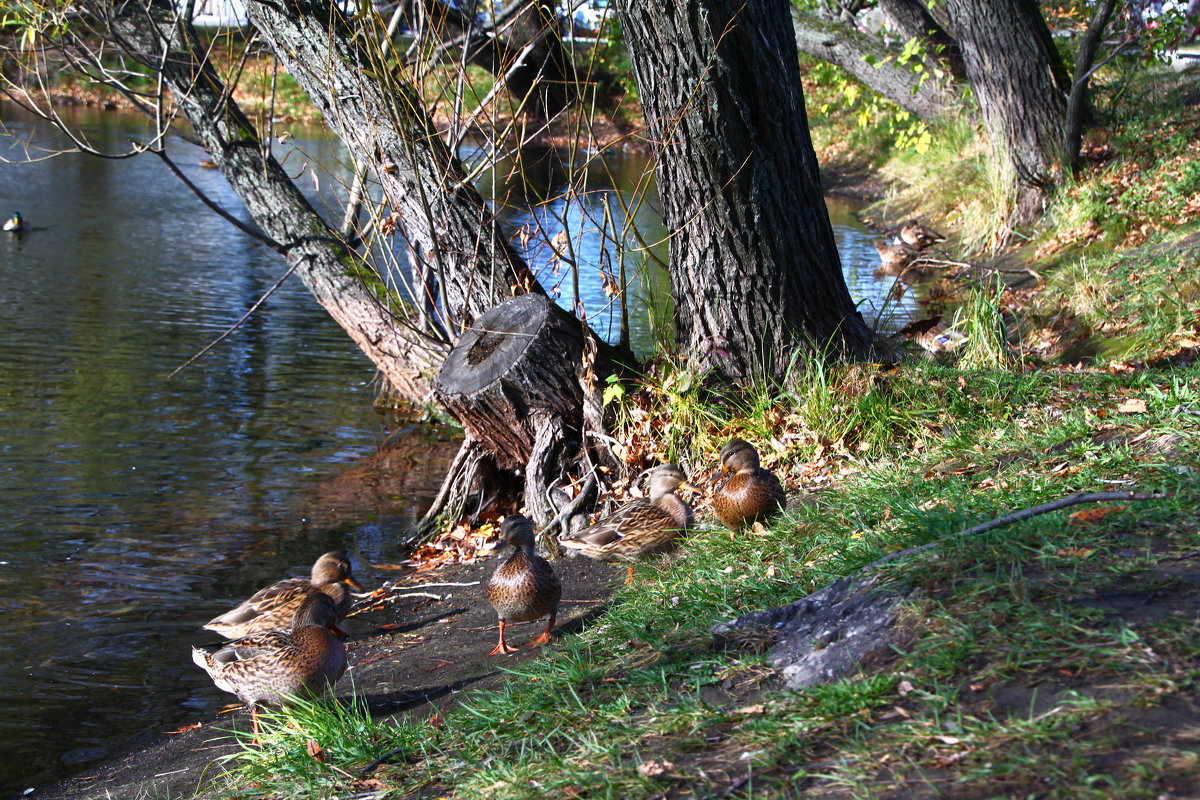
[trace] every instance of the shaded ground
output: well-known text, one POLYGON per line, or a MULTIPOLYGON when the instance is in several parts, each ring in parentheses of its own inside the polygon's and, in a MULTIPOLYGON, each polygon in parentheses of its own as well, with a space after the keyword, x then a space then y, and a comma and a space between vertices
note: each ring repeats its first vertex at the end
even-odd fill
MULTIPOLYGON (((373 712, 386 715, 405 711, 427 714, 448 703, 455 703, 459 688, 494 686, 505 679, 501 670, 537 657, 537 649, 522 647, 521 652, 505 657, 488 657, 496 642, 496 615, 483 596, 483 585, 500 559, 493 558, 473 565, 454 565, 418 574, 376 572, 373 586, 391 579, 408 591, 422 591, 439 597, 400 598, 382 609, 348 618, 350 669, 338 685, 337 696, 346 697, 352 691, 368 698, 373 712), (421 588, 424 584, 478 582, 475 586, 421 588)), ((249 727, 249 715, 240 709, 174 735, 165 735, 148 747, 111 760, 97 768, 28 794, 49 800, 85 800, 91 798, 189 797, 221 771, 214 760, 237 749, 226 731, 249 727)), ((604 605, 624 571, 579 557, 553 562, 564 588, 557 633, 578 629, 604 605)), ((539 632, 545 621, 511 626, 510 644, 523 645, 539 632)))

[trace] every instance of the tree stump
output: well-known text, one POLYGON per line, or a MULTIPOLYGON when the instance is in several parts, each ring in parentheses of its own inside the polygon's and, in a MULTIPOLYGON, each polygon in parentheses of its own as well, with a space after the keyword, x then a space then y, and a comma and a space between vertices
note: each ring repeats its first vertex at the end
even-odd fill
POLYGON ((596 461, 620 468, 609 452, 594 445, 605 437, 588 436, 590 429, 601 425, 597 384, 613 369, 610 347, 586 337, 582 323, 543 295, 527 293, 504 301, 483 313, 461 337, 444 362, 435 381, 435 394, 440 404, 463 424, 472 456, 461 459, 464 467, 447 475, 446 495, 474 493, 481 507, 486 498, 498 514, 516 512, 521 505, 536 524, 544 526, 564 514, 563 527, 582 512, 561 487, 594 471, 596 461), (504 475, 519 476, 524 488, 517 497, 504 475))
POLYGON ((463 424, 469 436, 485 445, 501 469, 516 470, 529 464, 541 430, 557 421, 577 430, 583 399, 577 375, 583 351, 583 334, 579 322, 542 295, 523 294, 500 303, 482 314, 473 326, 463 334, 442 365, 434 384, 438 401, 463 424))

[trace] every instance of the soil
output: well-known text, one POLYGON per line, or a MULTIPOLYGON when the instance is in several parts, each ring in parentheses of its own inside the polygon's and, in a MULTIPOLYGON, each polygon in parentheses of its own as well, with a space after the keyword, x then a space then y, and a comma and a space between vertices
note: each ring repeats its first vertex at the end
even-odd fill
MULTIPOLYGON (((385 716, 403 713, 428 715, 459 700, 461 689, 495 687, 507 678, 503 670, 539 657, 540 648, 523 646, 543 629, 545 620, 509 626, 506 636, 510 644, 520 646, 520 652, 506 656, 488 656, 497 641, 497 617, 482 592, 500 557, 472 564, 455 564, 417 573, 376 572, 379 582, 391 580, 397 587, 395 600, 345 620, 350 667, 337 686, 337 697, 365 696, 374 714, 385 716), (441 598, 400 595, 421 591, 441 598), (471 583, 467 586, 430 586, 449 583, 471 583)), ((221 772, 212 762, 238 748, 227 731, 249 729, 249 713, 240 709, 199 723, 197 727, 161 737, 152 744, 27 795, 42 800, 75 800, 156 797, 190 797, 221 772)), ((553 561, 564 590, 555 635, 580 630, 606 606, 625 569, 582 558, 553 561)))

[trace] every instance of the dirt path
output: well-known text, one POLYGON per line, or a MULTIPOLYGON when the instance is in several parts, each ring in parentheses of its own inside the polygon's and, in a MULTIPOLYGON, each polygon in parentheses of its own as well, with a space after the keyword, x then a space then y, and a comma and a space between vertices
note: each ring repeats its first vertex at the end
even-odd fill
MULTIPOLYGON (((492 559, 472 565, 454 565, 416 575, 390 576, 407 591, 424 591, 439 597, 400 598, 383 609, 348 618, 350 669, 338 685, 338 697, 346 697, 352 689, 367 699, 374 714, 386 715, 406 712, 424 714, 459 700, 458 690, 495 686, 505 679, 499 667, 509 667, 538 657, 538 649, 522 647, 521 652, 505 657, 488 657, 496 642, 496 615, 483 596, 483 585, 500 559, 492 559), (478 585, 422 588, 424 584, 473 582, 478 585)), ((221 771, 212 761, 236 749, 227 732, 231 728, 245 729, 249 724, 249 714, 242 711, 202 721, 201 727, 165 736, 146 748, 109 760, 97 768, 26 795, 41 800, 85 800, 97 798, 189 797, 221 771)), ((564 588, 556 634, 579 629, 601 610, 624 571, 579 557, 553 562, 564 588)), ((510 644, 523 645, 539 632, 545 621, 511 626, 510 644)), ((375 576, 385 581, 389 576, 378 572, 375 576)))

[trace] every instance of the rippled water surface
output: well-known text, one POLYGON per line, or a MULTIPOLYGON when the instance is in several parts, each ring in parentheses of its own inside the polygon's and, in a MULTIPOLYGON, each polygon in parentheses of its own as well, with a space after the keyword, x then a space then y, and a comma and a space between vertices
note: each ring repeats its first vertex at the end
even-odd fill
MULTIPOLYGON (((196 627, 230 603, 286 573, 303 574, 315 555, 332 548, 347 549, 361 575, 369 562, 393 559, 392 534, 413 522, 435 489, 453 445, 431 430, 398 430, 374 412, 374 368, 292 279, 220 345, 173 379, 169 373, 236 322, 284 272, 278 256, 214 216, 151 155, 115 161, 69 155, 0 169, 0 215, 19 209, 35 226, 28 235, 0 237, 0 614, 0 794, 12 794, 68 773, 225 705, 228 701, 189 660, 188 645, 215 641, 196 627), (401 443, 407 466, 398 482, 364 494, 357 479, 387 436, 401 443)), ((831 204, 852 292, 878 307, 890 284, 873 278, 872 235, 855 222, 846 205, 831 204)), ((551 226, 557 213, 579 237, 581 261, 601 260, 599 238, 586 233, 605 201, 601 192, 581 206, 507 212, 514 227, 540 219, 551 226)), ((219 174, 198 165, 203 152, 174 139, 168 149, 185 173, 237 215, 246 216, 219 174)), ((286 162, 293 175, 340 159, 339 148, 316 132, 300 130, 286 162)), ((113 146, 126 138, 133 120, 114 113, 78 112, 76 122, 100 143, 113 146)), ((609 168, 628 197, 643 167, 639 157, 616 155, 609 168)), ((39 145, 55 141, 31 122, 0 106, 9 130, 39 145)), ((545 254, 531 253, 547 283, 559 283, 567 304, 573 292, 568 275, 545 254)), ((633 341, 645 348, 651 335, 648 310, 632 310, 633 341)), ((604 306, 600 282, 584 278, 580 292, 593 309, 604 306)), ((337 182, 326 179, 314 197, 326 204, 339 194, 337 182)), ((662 276, 648 272, 639 297, 663 290, 662 276)), ((484 175, 480 189, 494 193, 505 176, 484 175)), ((617 319, 611 307, 592 316, 602 328, 617 319)), ((653 210, 642 208, 638 220, 652 229, 653 210)), ((21 157, 0 142, 6 158, 21 157)))

